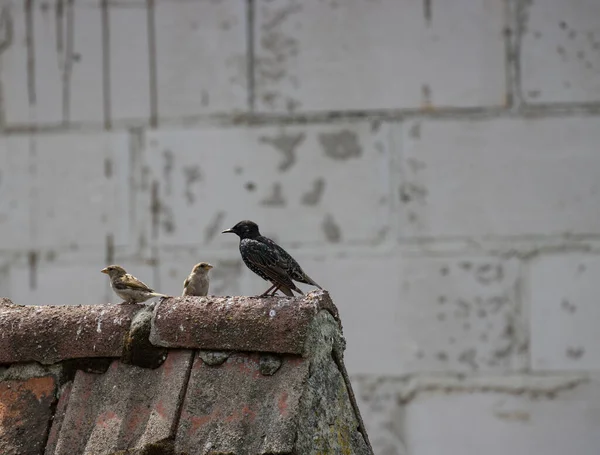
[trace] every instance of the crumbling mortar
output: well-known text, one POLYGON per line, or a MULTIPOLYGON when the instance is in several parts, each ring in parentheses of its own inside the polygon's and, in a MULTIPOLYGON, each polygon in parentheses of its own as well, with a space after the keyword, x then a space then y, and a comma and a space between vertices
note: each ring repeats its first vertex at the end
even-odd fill
POLYGON ((430 374, 417 373, 394 377, 380 377, 372 378, 368 375, 355 375, 353 379, 361 384, 363 400, 369 401, 372 394, 385 383, 394 383, 398 389, 397 400, 400 405, 407 405, 422 393, 443 393, 447 394, 462 393, 485 393, 504 394, 518 396, 526 395, 532 399, 546 398, 553 399, 560 393, 573 390, 582 385, 590 382, 589 376, 583 373, 558 376, 551 373, 545 374, 539 373, 535 374, 517 375, 510 374, 494 376, 439 373, 441 374, 430 374))
POLYGON ((505 394, 517 396, 522 395, 526 395, 533 399, 542 398, 553 399, 558 393, 572 390, 584 383, 590 382, 588 378, 578 378, 567 382, 550 387, 514 386, 488 384, 473 385, 449 384, 445 385, 441 384, 421 384, 409 391, 398 396, 398 404, 404 406, 408 404, 420 394, 424 393, 439 392, 447 394, 462 393, 486 393, 505 394))
POLYGON ((507 27, 505 31, 505 54, 506 64, 505 68, 506 74, 507 103, 506 107, 516 114, 522 109, 524 105, 522 97, 521 80, 521 71, 520 58, 523 27, 524 11, 523 0, 508 0, 505 5, 505 11, 507 27))
MULTIPOLYGON (((178 117, 167 119, 161 119, 161 125, 165 127, 173 126, 198 127, 210 126, 223 127, 246 126, 277 126, 345 123, 350 121, 373 120, 388 122, 395 122, 408 120, 449 119, 469 121, 504 118, 544 118, 580 116, 600 116, 600 103, 596 101, 580 103, 540 103, 533 105, 522 105, 518 110, 508 109, 504 107, 448 108, 442 108, 425 112, 419 109, 387 109, 344 111, 314 112, 283 114, 247 113, 230 115, 224 114, 212 114, 178 117)), ((38 125, 13 124, 2 131, 6 135, 14 135, 62 132, 94 132, 103 131, 103 124, 97 123, 71 122, 68 126, 61 123, 38 125)), ((111 131, 127 131, 147 124, 146 120, 122 120, 113 122, 111 131)))

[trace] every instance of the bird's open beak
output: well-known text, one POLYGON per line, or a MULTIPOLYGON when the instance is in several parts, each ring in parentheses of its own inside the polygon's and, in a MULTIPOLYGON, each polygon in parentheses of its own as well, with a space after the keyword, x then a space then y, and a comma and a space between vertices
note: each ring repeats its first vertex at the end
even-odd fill
POLYGON ((223 233, 234 233, 233 229, 227 229, 223 231, 221 232, 223 233))
POLYGON ((108 274, 108 268, 105 268, 101 270, 101 273, 108 274))

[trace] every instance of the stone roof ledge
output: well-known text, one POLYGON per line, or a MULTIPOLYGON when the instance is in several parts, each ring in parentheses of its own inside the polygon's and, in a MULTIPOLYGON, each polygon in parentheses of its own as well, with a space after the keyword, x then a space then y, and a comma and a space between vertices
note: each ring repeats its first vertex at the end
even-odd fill
POLYGON ((299 298, 277 297, 169 297, 153 305, 21 306, 0 298, 0 454, 88 455, 161 454, 373 454, 343 361, 345 344, 338 312, 327 292, 318 290, 299 298))

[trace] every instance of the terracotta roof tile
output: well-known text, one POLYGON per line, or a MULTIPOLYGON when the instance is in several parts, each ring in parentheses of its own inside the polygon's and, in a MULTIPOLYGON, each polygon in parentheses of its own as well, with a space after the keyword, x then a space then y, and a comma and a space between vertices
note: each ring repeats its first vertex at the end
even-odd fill
POLYGON ((156 346, 222 350, 270 352, 284 354, 303 354, 308 328, 315 315, 322 310, 327 310, 337 318, 338 312, 326 291, 314 291, 302 299, 279 297, 260 298, 254 297, 176 297, 163 300, 155 309, 150 340, 156 346))
POLYGON ((58 306, 25 306, 10 304, 5 300, 0 307, 0 364, 37 361, 43 364, 51 364, 64 359, 74 358, 121 357, 124 335, 128 333, 133 314, 143 306, 137 305, 58 306))
POLYGON ((234 454, 339 453, 372 454, 343 363, 344 342, 337 310, 326 291, 315 291, 301 298, 207 297, 168 298, 158 302, 156 306, 126 305, 24 307, 0 298, 0 364, 16 364, 7 369, 0 367, 0 455, 39 454, 51 455, 234 454))
POLYGON ((124 364, 117 360, 113 362, 107 372, 101 375, 77 372, 62 421, 54 423, 61 429, 51 431, 58 434, 54 447, 46 455, 92 455, 145 446, 174 436, 176 420, 192 358, 191 351, 173 350, 159 368, 151 370, 124 364))
POLYGON ((272 376, 261 375, 259 356, 236 353, 230 356, 221 366, 208 366, 197 356, 194 362, 177 432, 175 448, 177 453, 193 455, 216 453, 284 454, 293 452, 298 416, 299 404, 309 372, 309 361, 298 356, 285 356, 277 373, 272 376))
POLYGON ((0 454, 5 455, 39 455, 43 450, 50 420, 52 416, 52 405, 55 400, 56 379, 50 375, 43 377, 36 377, 24 380, 7 380, 0 382, 0 454))

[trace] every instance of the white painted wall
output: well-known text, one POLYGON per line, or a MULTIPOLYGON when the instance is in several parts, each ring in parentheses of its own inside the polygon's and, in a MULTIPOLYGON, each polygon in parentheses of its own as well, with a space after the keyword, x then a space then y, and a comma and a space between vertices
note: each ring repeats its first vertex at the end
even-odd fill
POLYGON ((204 259, 215 264, 211 292, 222 295, 259 293, 269 286, 242 266, 235 238, 218 233, 244 217, 257 221, 265 234, 277 239, 333 297, 340 310, 348 343, 346 360, 377 455, 597 455, 599 450, 600 384, 600 3, 596 0, 465 0, 454 2, 422 0, 155 0, 152 10, 144 0, 78 0, 57 10, 56 1, 3 1, 0 20, 0 294, 23 304, 91 304, 117 301, 100 270, 107 262, 117 262, 161 292, 177 295, 192 265, 204 259))

